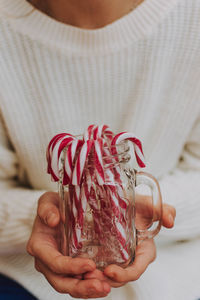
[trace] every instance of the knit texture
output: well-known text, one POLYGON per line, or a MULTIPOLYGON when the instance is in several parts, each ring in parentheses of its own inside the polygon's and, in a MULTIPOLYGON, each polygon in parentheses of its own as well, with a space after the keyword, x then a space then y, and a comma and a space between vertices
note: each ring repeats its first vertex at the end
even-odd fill
MULTIPOLYGON (((25 246, 29 236, 36 211, 38 197, 47 190, 57 190, 57 186, 46 173, 45 151, 50 138, 59 132, 82 133, 90 123, 107 124, 116 132, 126 130, 134 132, 142 141, 147 165, 146 171, 151 173, 159 179, 163 201, 174 205, 177 210, 176 224, 173 230, 162 229, 157 239, 159 244, 176 241, 197 239, 200 235, 200 115, 200 87, 199 83, 200 63, 200 0, 146 0, 132 12, 111 24, 99 29, 87 30, 60 23, 37 10, 24 0, 0 0, 0 181, 0 271, 21 283, 41 300, 52 299, 66 299, 67 295, 60 295, 54 291, 40 274, 34 271, 32 259, 25 254, 25 246)), ((186 244, 171 245, 167 250, 160 246, 160 254, 157 260, 137 282, 113 291, 107 299, 162 299, 153 280, 157 271, 156 281, 164 299, 171 300, 196 298, 200 296, 200 286, 195 284, 195 278, 200 276, 200 267, 190 261, 200 256, 196 250, 199 245, 197 240, 186 244), (188 261, 186 274, 177 270, 184 261, 188 261), (180 278, 190 292, 186 293, 174 278, 180 278), (176 260, 174 255, 178 253, 177 249, 183 252, 183 260, 176 260), (196 266, 194 280, 190 279, 192 265, 196 266), (195 253, 196 257, 187 257, 188 253, 185 249, 195 253), (165 284, 159 275, 165 271, 165 284), (141 287, 148 283, 149 287, 145 290, 141 287), (170 266, 173 270, 173 275, 169 274, 170 266)))

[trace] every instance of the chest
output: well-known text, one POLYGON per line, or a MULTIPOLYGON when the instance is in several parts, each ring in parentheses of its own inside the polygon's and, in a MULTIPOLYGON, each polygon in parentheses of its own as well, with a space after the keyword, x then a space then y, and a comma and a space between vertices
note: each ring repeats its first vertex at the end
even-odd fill
POLYGON ((58 52, 52 52, 45 48, 30 47, 29 42, 25 41, 20 53, 11 55, 12 59, 5 66, 1 78, 1 107, 11 141, 15 146, 20 160, 27 171, 32 185, 42 188, 48 186, 48 179, 43 175, 46 169, 45 154, 46 146, 52 136, 60 132, 81 133, 90 123, 107 124, 116 132, 124 130, 132 131, 143 141, 145 154, 148 165, 148 169, 156 175, 161 175, 172 168, 177 162, 185 142, 199 111, 200 102, 197 97, 200 90, 196 83, 198 79, 199 70, 197 62, 199 57, 196 51, 189 56, 187 49, 181 48, 178 42, 174 44, 172 49, 158 39, 157 41, 147 41, 114 54, 100 57, 77 57, 73 55, 68 56, 58 52))

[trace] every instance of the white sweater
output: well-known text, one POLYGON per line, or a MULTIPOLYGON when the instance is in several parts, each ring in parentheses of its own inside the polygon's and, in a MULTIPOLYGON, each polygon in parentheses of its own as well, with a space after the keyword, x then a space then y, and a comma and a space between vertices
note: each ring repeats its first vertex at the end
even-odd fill
POLYGON ((159 179, 164 202, 173 204, 177 210, 176 224, 173 230, 161 230, 158 240, 158 258, 138 281, 119 289, 114 289, 106 299, 135 300, 161 300, 187 300, 200 298, 200 256, 199 252, 200 220, 200 88, 199 80, 200 72, 200 0, 146 0, 132 12, 111 24, 99 29, 91 30, 82 29, 58 22, 37 10, 32 11, 32 6, 24 0, 0 0, 0 174, 0 272, 13 278, 22 284, 41 300, 58 299, 68 299, 66 295, 61 295, 54 291, 42 276, 34 270, 32 258, 25 254, 25 246, 28 239, 35 214, 38 197, 46 190, 57 190, 57 185, 51 182, 46 172, 45 152, 47 144, 52 136, 59 132, 82 133, 89 123, 107 124, 116 132, 124 130, 132 131, 143 141, 144 151, 147 163, 146 171, 150 172, 159 179), (187 242, 174 243, 179 240, 191 240, 187 242), (160 241, 173 242, 169 245, 160 241))

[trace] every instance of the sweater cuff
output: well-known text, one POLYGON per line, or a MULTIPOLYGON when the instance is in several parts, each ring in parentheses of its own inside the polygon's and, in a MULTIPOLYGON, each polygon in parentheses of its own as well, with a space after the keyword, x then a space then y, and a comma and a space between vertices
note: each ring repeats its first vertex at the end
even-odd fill
POLYGON ((37 203, 39 198, 45 191, 37 191, 29 189, 21 188, 11 188, 9 189, 2 189, 0 193, 1 200, 0 203, 0 254, 2 255, 7 254, 26 253, 26 244, 30 236, 37 209, 37 203))

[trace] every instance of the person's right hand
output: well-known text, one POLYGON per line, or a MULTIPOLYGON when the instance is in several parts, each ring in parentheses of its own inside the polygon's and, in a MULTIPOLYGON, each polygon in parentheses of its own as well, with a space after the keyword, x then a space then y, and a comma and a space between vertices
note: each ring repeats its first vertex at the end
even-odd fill
POLYGON ((63 256, 59 251, 58 244, 59 228, 60 216, 58 208, 58 194, 53 192, 47 192, 41 196, 38 202, 38 208, 37 213, 30 238, 27 245, 27 252, 35 258, 35 266, 36 270, 42 273, 57 292, 69 294, 73 297, 78 298, 98 298, 107 296, 111 289, 109 284, 105 281, 97 279, 84 279, 84 273, 95 271, 96 265, 92 260, 83 258, 72 258, 67 256, 63 256))

